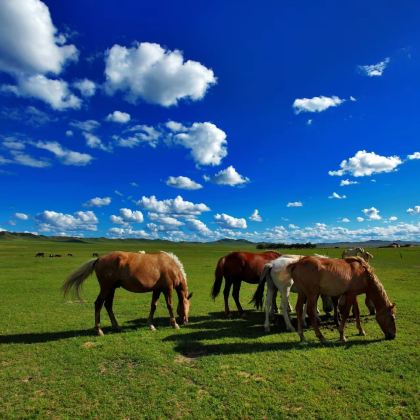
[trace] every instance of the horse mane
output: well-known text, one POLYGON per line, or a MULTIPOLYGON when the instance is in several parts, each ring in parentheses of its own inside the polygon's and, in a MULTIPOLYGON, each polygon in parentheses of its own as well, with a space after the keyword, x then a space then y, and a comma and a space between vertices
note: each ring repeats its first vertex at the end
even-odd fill
POLYGON ((174 261, 179 268, 185 280, 185 283, 187 280, 187 276, 184 267, 182 263, 177 256, 173 253, 164 251, 160 251, 160 252, 165 254, 174 260, 174 261))
POLYGON ((378 293, 378 295, 385 304, 387 308, 388 307, 392 305, 384 288, 382 284, 379 280, 374 272, 373 268, 366 262, 365 263, 364 259, 362 264, 365 269, 366 275, 367 273, 368 283, 368 288, 370 288, 374 290, 378 293))

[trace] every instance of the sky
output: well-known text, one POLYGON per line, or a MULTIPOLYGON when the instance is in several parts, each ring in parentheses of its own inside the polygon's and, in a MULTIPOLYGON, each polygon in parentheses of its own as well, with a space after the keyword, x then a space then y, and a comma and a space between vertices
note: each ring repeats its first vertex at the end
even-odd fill
POLYGON ((141 1, 82 1, 0 0, 0 230, 68 236, 209 241, 225 238, 242 238, 254 241, 287 242, 325 242, 370 240, 420 240, 420 116, 420 3, 413 1, 281 1, 141 1))

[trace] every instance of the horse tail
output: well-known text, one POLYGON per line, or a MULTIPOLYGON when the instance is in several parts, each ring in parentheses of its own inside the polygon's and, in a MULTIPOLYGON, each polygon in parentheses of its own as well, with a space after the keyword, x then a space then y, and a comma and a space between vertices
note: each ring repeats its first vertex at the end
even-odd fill
POLYGON ((224 271, 224 269, 225 257, 221 257, 223 258, 220 258, 217 264, 215 272, 215 280, 212 288, 211 295, 214 300, 218 295, 220 291, 223 279, 224 271))
POLYGON ((68 276, 61 289, 62 289, 64 296, 67 296, 69 292, 73 289, 76 297, 80 300, 82 300, 80 294, 81 287, 84 282, 92 273, 94 271, 95 265, 99 258, 95 258, 90 260, 84 264, 68 276))
POLYGON ((271 273, 272 265, 269 263, 265 265, 260 277, 260 280, 257 288, 252 298, 251 303, 254 303, 254 305, 257 309, 261 309, 263 305, 263 301, 265 285, 266 282, 271 273))

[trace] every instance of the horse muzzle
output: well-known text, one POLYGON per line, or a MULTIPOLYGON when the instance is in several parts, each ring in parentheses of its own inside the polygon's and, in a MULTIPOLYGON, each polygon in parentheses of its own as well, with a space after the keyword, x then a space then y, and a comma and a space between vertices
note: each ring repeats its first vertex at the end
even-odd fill
POLYGON ((387 340, 391 340, 395 339, 396 335, 397 334, 392 333, 388 333, 386 334, 385 335, 385 339, 387 340))

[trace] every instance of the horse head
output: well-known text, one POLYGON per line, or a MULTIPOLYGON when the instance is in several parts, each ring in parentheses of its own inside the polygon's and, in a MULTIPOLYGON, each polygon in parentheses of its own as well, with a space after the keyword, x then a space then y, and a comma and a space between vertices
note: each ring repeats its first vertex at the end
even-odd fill
POLYGON ((188 293, 183 292, 181 297, 180 295, 178 303, 177 312, 177 313, 180 318, 181 322, 185 325, 188 324, 188 319, 190 307, 190 300, 192 296, 192 293, 188 293))
POLYGON ((385 336, 386 340, 393 340, 396 336, 395 310, 395 304, 391 304, 390 306, 387 306, 380 310, 376 314, 376 319, 385 336))

